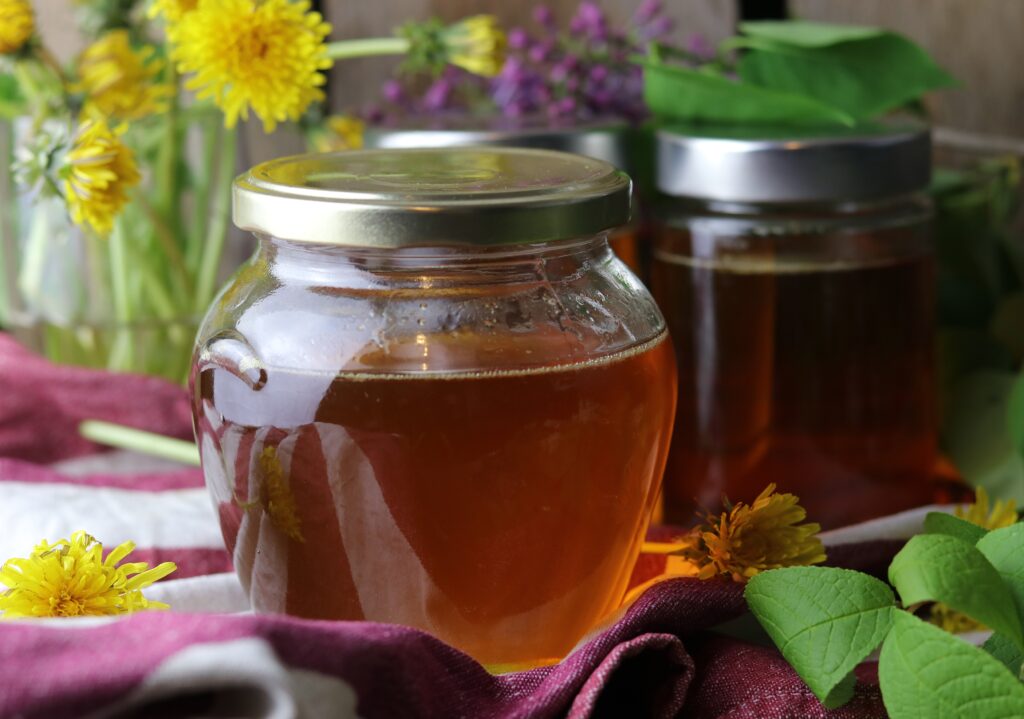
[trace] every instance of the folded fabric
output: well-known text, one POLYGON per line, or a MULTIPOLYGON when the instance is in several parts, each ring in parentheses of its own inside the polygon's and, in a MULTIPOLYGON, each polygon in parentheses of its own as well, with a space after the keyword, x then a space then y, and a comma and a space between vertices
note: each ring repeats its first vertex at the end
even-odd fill
MULTIPOLYGON (((754 644, 709 629, 745 614, 741 586, 725 581, 672 580, 656 586, 585 640, 559 665, 495 676, 465 655, 427 634, 405 627, 364 622, 322 622, 247 613, 248 601, 230 566, 212 505, 198 469, 178 468, 125 472, 124 462, 106 464, 97 447, 79 438, 76 425, 84 418, 102 418, 176 436, 190 436, 186 395, 180 387, 152 379, 53 366, 0 335, 0 559, 25 555, 39 539, 57 539, 84 528, 109 547, 130 539, 139 545, 131 560, 177 562, 176 577, 149 588, 146 595, 172 604, 172 612, 145 612, 122 619, 90 619, 0 623, 0 716, 43 717, 113 716, 377 717, 410 716, 523 717, 884 717, 873 666, 860 668, 854 701, 837 711, 826 711, 772 646, 754 644), (54 461, 92 455, 87 469, 54 461)), ((881 574, 901 541, 920 525, 920 511, 829 535, 831 563, 881 574)), ((641 583, 664 569, 663 556, 641 556, 631 582, 641 583)), ((675 530, 655 527, 651 538, 664 539, 675 530)))
POLYGON ((115 375, 88 369, 53 364, 27 351, 8 335, 0 332, 0 456, 47 463, 95 452, 101 448, 79 436, 78 425, 83 419, 97 419, 115 422, 171 436, 189 439, 192 435, 189 403, 182 388, 160 379, 127 374, 115 375))

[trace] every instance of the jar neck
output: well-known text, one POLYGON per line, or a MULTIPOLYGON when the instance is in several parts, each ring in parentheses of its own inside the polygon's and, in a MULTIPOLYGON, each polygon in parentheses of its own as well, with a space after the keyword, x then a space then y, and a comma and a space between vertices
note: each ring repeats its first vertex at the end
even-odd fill
POLYGON ((612 261, 614 257, 607 242, 607 232, 593 237, 578 238, 538 244, 491 247, 452 246, 448 247, 363 248, 302 243, 261 235, 257 258, 268 263, 272 275, 283 281, 302 282, 311 284, 378 287, 383 283, 398 287, 423 287, 455 280, 460 284, 495 284, 535 281, 540 277, 547 280, 565 280, 580 276, 596 263, 612 261))
POLYGON ((930 201, 922 192, 913 194, 875 198, 867 200, 848 200, 839 198, 827 201, 801 202, 764 202, 758 203, 700 199, 690 197, 662 195, 659 208, 670 213, 715 215, 740 217, 789 216, 811 218, 815 217, 838 216, 853 217, 917 211, 926 212, 930 209, 930 201))
POLYGON ((931 200, 922 193, 867 201, 845 201, 802 203, 736 203, 699 200, 681 197, 663 197, 656 214, 661 223, 680 228, 693 228, 698 224, 710 232, 741 235, 754 234, 812 235, 839 232, 858 232, 918 225, 929 220, 933 214, 931 200))

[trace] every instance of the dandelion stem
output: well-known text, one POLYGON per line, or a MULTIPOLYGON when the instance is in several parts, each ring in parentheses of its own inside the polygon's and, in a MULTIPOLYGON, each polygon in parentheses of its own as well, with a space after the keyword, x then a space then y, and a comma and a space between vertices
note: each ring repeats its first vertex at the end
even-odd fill
POLYGON ((339 41, 327 44, 326 48, 328 57, 337 60, 360 57, 387 55, 404 55, 410 50, 410 41, 405 38, 392 37, 390 38, 376 38, 339 41))
POLYGON ((194 443, 113 423, 96 420, 86 420, 79 425, 79 432, 86 439, 115 448, 133 451, 196 466, 201 465, 198 449, 194 443))
POLYGON ((181 221, 180 190, 180 181, 178 170, 181 137, 179 129, 179 99, 178 76, 173 67, 169 69, 169 83, 174 89, 167 112, 162 117, 164 137, 158 152, 157 167, 160 198, 158 206, 172 235, 176 235, 181 221))
POLYGON ((124 216, 116 218, 108 240, 109 252, 112 301, 118 329, 108 360, 108 370, 126 370, 133 366, 134 359, 134 351, 130 326, 133 316, 133 304, 129 295, 130 291, 126 253, 126 240, 124 236, 124 216))
POLYGON ((192 195, 194 203, 194 216, 185 256, 186 269, 194 279, 198 271, 211 201, 211 191, 215 184, 215 172, 221 147, 220 139, 222 120, 219 113, 200 116, 197 121, 202 138, 202 151, 198 158, 202 168, 196 170, 192 195))
POLYGON ((231 190, 235 167, 237 143, 237 135, 235 129, 227 129, 222 133, 219 159, 211 185, 211 189, 214 193, 209 213, 209 221, 206 239, 202 252, 198 273, 196 300, 196 310, 201 313, 205 312, 213 297, 216 282, 228 228, 231 190))

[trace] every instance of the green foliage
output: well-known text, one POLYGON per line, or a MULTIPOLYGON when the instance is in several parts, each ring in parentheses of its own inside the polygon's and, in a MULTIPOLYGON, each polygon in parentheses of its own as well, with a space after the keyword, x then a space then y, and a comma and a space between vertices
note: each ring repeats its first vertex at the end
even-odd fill
POLYGON ((1019 453, 1024 454, 1024 372, 1016 378, 1007 407, 1008 419, 1008 427, 1010 438, 1019 453))
POLYGON ((1012 594, 1019 615, 1024 618, 1024 524, 1017 523, 988 533, 977 542, 976 547, 997 571, 1012 594))
POLYGON ((740 23, 739 30, 747 36, 803 48, 819 48, 853 41, 874 39, 885 33, 877 28, 813 22, 798 20, 758 21, 740 23))
POLYGON ((717 121, 726 115, 735 122, 805 125, 853 125, 854 119, 844 112, 802 95, 782 92, 733 81, 719 74, 650 62, 645 65, 644 99, 655 115, 671 118, 682 118, 693 121, 717 121))
POLYGON ((916 103, 924 93, 953 85, 955 81, 919 47, 905 37, 877 28, 823 24, 802 21, 750 22, 741 24, 742 36, 726 40, 722 50, 744 49, 734 69, 719 60, 694 70, 665 64, 656 49, 645 64, 645 98, 654 114, 662 119, 727 123, 759 123, 793 125, 850 125, 879 116, 890 110, 916 103))
POLYGON ((20 86, 13 74, 2 73, 0 76, 0 119, 12 119, 24 114, 26 107, 26 101, 21 91, 20 86))
POLYGON ((739 60, 738 69, 742 81, 758 86, 812 97, 825 104, 842 110, 858 120, 867 120, 910 103, 929 91, 952 85, 953 81, 921 48, 905 38, 896 34, 879 32, 873 35, 822 46, 799 46, 783 41, 758 42, 739 60))
POLYGON ((895 612, 892 630, 884 641, 879 660, 879 678, 886 709, 892 719, 922 719, 926 717, 941 717, 969 719, 1006 719, 1024 716, 1024 686, 997 660, 985 652, 905 612, 895 612))
POLYGON ((1024 644, 1020 622, 1013 596, 998 572, 979 549, 960 539, 946 535, 926 534, 913 537, 896 556, 889 568, 888 578, 899 594, 905 607, 925 602, 941 602, 1024 644))
POLYGON ((794 567, 758 574, 748 584, 744 593, 750 609, 785 656, 819 699, 829 708, 839 706, 852 698, 854 682, 853 669, 880 644, 891 626, 895 600, 891 589, 884 583, 867 575, 844 569, 817 567, 794 567))
POLYGON ((983 648, 973 646, 895 606, 893 591, 883 582, 861 573, 833 568, 808 567, 773 570, 756 575, 747 585, 746 598, 751 611, 813 693, 830 709, 840 705, 853 696, 853 668, 881 643, 879 674, 885 707, 893 719, 918 719, 937 716, 989 719, 1024 716, 1024 685, 1020 680, 1024 652, 1021 619, 1024 614, 1024 523, 988 532, 949 515, 932 512, 925 521, 927 533, 913 537, 891 562, 888 576, 909 611, 926 602, 939 601, 996 630, 983 648))
POLYGON ((1010 639, 1000 633, 993 633, 984 644, 982 648, 1003 664, 1015 675, 1020 676, 1022 665, 1024 665, 1024 652, 1010 639))
POLYGON ((939 159, 945 166, 936 172, 930 191, 935 201, 935 246, 938 268, 939 378, 943 411, 942 446, 963 476, 972 485, 985 487, 993 498, 1024 500, 1024 388, 1012 396, 1024 351, 1024 254, 1019 237, 1011 228, 1019 206, 1020 160, 1014 157, 964 158, 954 156, 939 159))
POLYGON ((942 534, 960 539, 973 545, 986 535, 985 529, 973 523, 944 512, 929 512, 926 516, 924 524, 925 534, 942 534))
POLYGON ((948 390, 941 438, 944 449, 967 481, 972 485, 985 487, 993 497, 1024 501, 1024 456, 1020 451, 1020 445, 1011 435, 1012 423, 1006 418, 1012 413, 1020 420, 1020 408, 1011 411, 1011 392, 1019 379, 1010 371, 980 370, 962 377, 948 390))

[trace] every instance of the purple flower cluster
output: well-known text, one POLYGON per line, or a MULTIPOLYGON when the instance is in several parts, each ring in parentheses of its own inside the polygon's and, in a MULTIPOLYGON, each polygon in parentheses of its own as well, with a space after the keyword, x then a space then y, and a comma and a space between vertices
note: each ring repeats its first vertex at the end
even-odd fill
MULTIPOLYGON (((500 74, 489 81, 452 67, 427 83, 408 78, 389 81, 382 90, 383 105, 368 113, 368 121, 385 124, 400 117, 431 117, 459 115, 498 115, 505 118, 534 118, 546 115, 548 122, 569 124, 607 118, 621 118, 636 122, 647 116, 642 94, 642 69, 630 59, 643 52, 650 41, 665 41, 673 30, 673 20, 666 15, 662 0, 643 0, 634 13, 629 30, 614 28, 605 12, 593 1, 583 0, 565 30, 560 30, 553 12, 542 4, 533 11, 534 29, 514 28, 508 32, 508 57, 500 74)), ((691 50, 700 46, 690 39, 691 50)))

